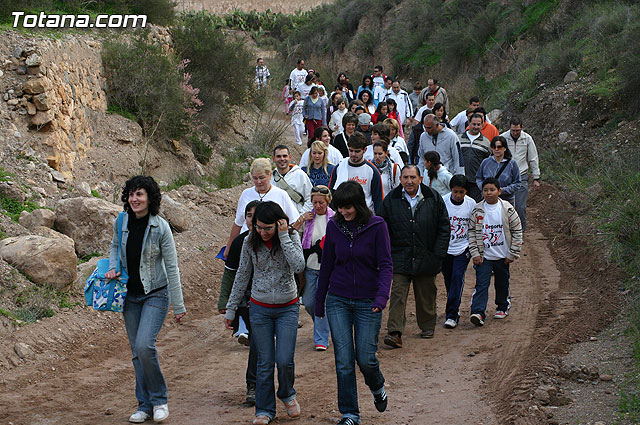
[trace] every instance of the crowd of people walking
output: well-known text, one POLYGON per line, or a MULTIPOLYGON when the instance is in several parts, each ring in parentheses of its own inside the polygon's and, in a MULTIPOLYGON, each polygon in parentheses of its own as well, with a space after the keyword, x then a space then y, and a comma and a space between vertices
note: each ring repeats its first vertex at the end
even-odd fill
MULTIPOLYGON (((345 72, 338 73, 330 92, 301 58, 281 91, 296 143, 307 147, 298 164, 292 163, 291 147, 281 143, 273 149, 270 158, 256 158, 249 169, 253 185, 241 193, 224 253, 225 265, 217 308, 225 324, 249 350, 246 374, 246 404, 255 405, 254 425, 269 425, 277 415, 277 397, 289 417, 298 418, 302 411, 295 388, 295 352, 301 304, 313 321, 313 348, 321 353, 333 345, 338 392, 339 425, 360 424, 356 371, 357 364, 378 411, 384 412, 389 402, 377 354, 383 309, 390 305, 383 344, 392 349, 401 349, 407 320, 406 307, 411 285, 415 296, 416 319, 421 338, 433 338, 438 327, 436 275, 443 274, 447 297, 443 327, 454 330, 461 320, 460 307, 468 264, 472 262, 476 278, 468 320, 477 327, 487 324, 488 292, 493 275, 495 290, 495 320, 505 320, 510 312, 510 264, 519 258, 526 226, 526 205, 530 180, 535 189, 541 184, 536 145, 518 117, 511 117, 503 134, 490 121, 477 96, 470 96, 468 107, 451 118, 448 94, 435 77, 427 80, 426 88, 416 83, 409 94, 400 81, 384 74, 382 65, 365 74, 356 90, 345 72)), ((116 276, 118 260, 129 274, 130 296, 126 299, 124 314, 135 366, 138 409, 128 420, 137 424, 153 417, 158 423, 168 417, 167 390, 157 359, 155 340, 171 302, 177 322, 185 315, 174 243, 167 223, 157 215, 160 202, 158 185, 151 178, 139 176, 126 183, 121 196, 127 216, 121 227, 115 222, 109 276, 116 276)), ((260 90, 270 86, 270 73, 261 57, 256 66, 256 85, 260 90)))

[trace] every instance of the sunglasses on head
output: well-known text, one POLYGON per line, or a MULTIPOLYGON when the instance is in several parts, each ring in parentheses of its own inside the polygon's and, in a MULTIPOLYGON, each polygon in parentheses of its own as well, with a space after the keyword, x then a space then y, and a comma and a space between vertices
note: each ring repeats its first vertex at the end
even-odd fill
POLYGON ((311 191, 313 193, 320 193, 325 195, 329 194, 329 189, 325 187, 314 186, 311 191))

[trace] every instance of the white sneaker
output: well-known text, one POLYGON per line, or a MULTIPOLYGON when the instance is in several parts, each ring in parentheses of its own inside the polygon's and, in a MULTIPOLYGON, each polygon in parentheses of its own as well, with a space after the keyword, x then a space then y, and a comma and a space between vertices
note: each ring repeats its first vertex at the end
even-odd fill
POLYGON ((457 322, 455 320, 451 319, 447 319, 444 324, 444 327, 447 328, 452 329, 456 327, 457 326, 457 322))
POLYGON ((471 314, 470 319, 471 323, 472 323, 476 326, 483 326, 484 324, 484 320, 483 320, 481 315, 477 313, 473 314, 471 314))
POLYGON ((496 311, 495 316, 494 314, 494 319, 503 319, 507 317, 508 316, 508 312, 506 311, 496 311))
POLYGON ((153 409, 153 418, 155 422, 160 422, 168 418, 169 414, 168 404, 164 404, 162 405, 154 406, 153 409))
POLYGON ((238 341, 241 345, 248 346, 249 346, 249 339, 248 334, 244 333, 240 333, 237 337, 238 341))
POLYGON ((129 422, 134 423, 142 423, 150 419, 151 415, 143 411, 137 411, 131 415, 129 419, 129 422))

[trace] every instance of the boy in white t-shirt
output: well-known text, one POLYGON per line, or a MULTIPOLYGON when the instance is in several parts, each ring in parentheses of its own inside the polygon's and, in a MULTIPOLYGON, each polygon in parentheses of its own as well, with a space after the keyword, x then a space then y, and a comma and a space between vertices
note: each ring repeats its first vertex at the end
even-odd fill
POLYGON ((451 329, 457 326, 459 319, 459 308, 464 285, 465 274, 470 259, 468 231, 472 212, 476 204, 475 200, 467 195, 468 179, 463 175, 454 175, 449 182, 451 192, 443 197, 448 211, 451 229, 449 245, 446 258, 443 260, 442 271, 447 292, 446 317, 444 327, 451 329))
POLYGON ((509 284, 509 264, 519 257, 523 240, 521 222, 515 209, 510 203, 499 198, 501 191, 499 180, 493 178, 486 178, 482 185, 482 190, 484 201, 477 203, 472 213, 469 231, 469 249, 476 273, 476 286, 472 297, 470 321, 477 326, 483 326, 486 318, 485 312, 488 301, 488 291, 493 272, 496 297, 495 297, 497 308, 493 319, 503 319, 507 317, 510 307, 509 284))

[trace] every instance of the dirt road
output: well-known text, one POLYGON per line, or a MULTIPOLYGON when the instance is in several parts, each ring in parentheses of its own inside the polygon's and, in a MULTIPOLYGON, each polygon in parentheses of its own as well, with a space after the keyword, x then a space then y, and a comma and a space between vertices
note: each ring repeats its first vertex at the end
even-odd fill
MULTIPOLYGON (((489 320, 483 328, 476 328, 466 320, 475 276, 469 268, 462 307, 462 323, 457 329, 448 330, 438 327, 433 340, 419 339, 411 304, 404 348, 393 350, 380 346, 379 354, 382 370, 387 380, 390 403, 386 413, 376 412, 370 395, 360 381, 359 394, 364 424, 498 424, 501 388, 518 388, 513 378, 527 363, 527 353, 536 335, 540 306, 558 288, 559 276, 545 239, 534 227, 527 234, 522 258, 512 266, 512 313, 505 321, 489 320)), ((0 389, 0 423, 33 424, 123 423, 135 409, 133 372, 122 320, 116 315, 82 309, 77 312, 69 312, 19 330, 11 339, 31 343, 38 355, 3 374, 0 389)), ((162 366, 170 387, 171 418, 166 423, 183 424, 245 424, 251 421, 253 409, 242 406, 244 395, 244 374, 248 349, 238 344, 223 327, 221 317, 214 311, 221 266, 218 260, 185 278, 185 291, 190 312, 183 326, 167 322, 158 343, 162 366), (207 279, 203 288, 189 279, 207 279)), ((303 414, 299 423, 333 424, 338 418, 333 352, 314 352, 311 319, 302 311, 303 328, 299 330, 296 354, 296 385, 303 414)), ((188 258, 182 269, 191 269, 203 259, 210 263, 213 246, 199 258, 188 258)), ((442 316, 445 303, 444 286, 440 277, 438 313, 442 316)), ((289 423, 280 409, 275 423, 289 423)), ((553 324, 553 316, 545 324, 553 324)))

